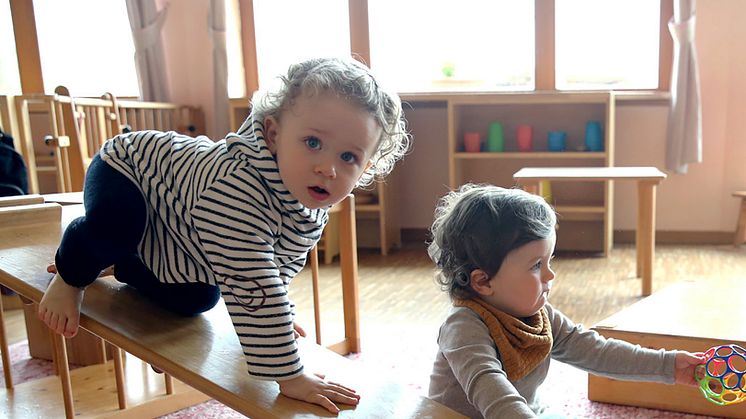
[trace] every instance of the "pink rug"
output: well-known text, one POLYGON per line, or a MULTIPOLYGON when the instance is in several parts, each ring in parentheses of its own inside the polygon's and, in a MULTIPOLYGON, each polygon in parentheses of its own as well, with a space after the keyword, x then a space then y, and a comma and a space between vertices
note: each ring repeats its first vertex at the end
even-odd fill
MULTIPOLYGON (((551 413, 556 417, 579 418, 614 418, 647 419, 663 418, 700 419, 713 418, 708 416, 693 415, 649 409, 614 405, 588 401, 587 396, 587 374, 577 369, 555 361, 543 386, 542 396, 546 404, 551 406, 551 413)), ((362 362, 375 367, 391 377, 395 377, 413 392, 426 397, 429 377, 427 371, 433 360, 421 354, 409 354, 405 351, 404 356, 398 358, 396 364, 391 364, 391 358, 378 358, 374 355, 360 354, 353 354, 347 357, 357 362, 362 362), (388 359, 387 363, 382 363, 383 359, 388 359), (387 365, 383 370, 380 365, 387 365)), ((27 340, 10 346, 10 354, 14 383, 19 383, 53 374, 52 362, 30 358, 27 340)), ((162 417, 170 419, 197 418, 241 418, 244 416, 213 399, 204 403, 181 410, 162 417)))

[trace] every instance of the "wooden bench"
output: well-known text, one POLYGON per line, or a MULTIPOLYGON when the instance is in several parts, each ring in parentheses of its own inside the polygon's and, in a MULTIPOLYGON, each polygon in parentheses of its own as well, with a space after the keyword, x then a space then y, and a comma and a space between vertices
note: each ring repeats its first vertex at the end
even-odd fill
MULTIPOLYGON (((149 302, 128 287, 111 278, 102 278, 89 287, 81 311, 81 327, 140 359, 161 369, 178 380, 248 416, 258 418, 332 416, 321 407, 280 396, 277 383, 250 379, 248 375, 241 347, 223 303, 203 315, 192 318, 178 317, 149 302)), ((310 372, 324 372, 330 378, 355 388, 361 395, 361 403, 355 408, 344 406, 341 416, 370 417, 462 417, 456 413, 429 399, 408 393, 403 387, 389 380, 378 371, 370 371, 328 349, 301 338, 300 348, 306 369, 310 372)), ((63 221, 31 223, 0 228, 0 282, 37 305, 52 276, 44 269, 57 247, 64 225, 83 211, 79 205, 56 207, 52 204, 41 204, 61 213, 63 221)), ((67 417, 75 416, 64 340, 58 335, 53 335, 67 417)), ((11 406, 20 395, 18 391, 6 391, 5 398, 11 406)), ((346 328, 358 319, 345 319, 346 328)), ((345 298, 357 298, 356 289, 345 298)), ((118 398, 123 398, 123 387, 120 383, 118 398)), ((359 336, 353 338, 349 345, 359 342, 359 336)))
MULTIPOLYGON (((714 282, 682 281, 663 289, 598 323, 593 329, 604 336, 622 339, 645 347, 687 350, 691 352, 703 352, 713 346, 734 343, 742 346, 746 345, 746 325, 743 321, 742 295, 746 295, 746 286, 742 281, 714 282)), ((746 403, 724 406, 718 406, 706 400, 698 388, 680 385, 671 385, 622 381, 589 375, 588 396, 589 400, 722 417, 746 418, 746 403)))

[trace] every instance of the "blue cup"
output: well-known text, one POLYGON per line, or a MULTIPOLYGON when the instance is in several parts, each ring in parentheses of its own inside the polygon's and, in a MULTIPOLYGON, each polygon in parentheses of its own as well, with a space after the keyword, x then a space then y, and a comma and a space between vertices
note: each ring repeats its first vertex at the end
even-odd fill
POLYGON ((567 134, 563 131, 550 131, 548 134, 548 147, 549 151, 555 151, 557 152, 566 150, 566 140, 567 134))
POLYGON ((588 121, 586 125, 585 136, 585 145, 587 150, 592 151, 603 151, 604 147, 604 142, 602 129, 600 121, 588 121))

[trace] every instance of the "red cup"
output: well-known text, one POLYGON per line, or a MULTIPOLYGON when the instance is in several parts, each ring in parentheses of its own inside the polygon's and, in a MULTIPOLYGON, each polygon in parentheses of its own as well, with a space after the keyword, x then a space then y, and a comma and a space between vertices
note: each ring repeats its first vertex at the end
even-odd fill
POLYGON ((481 148, 481 134, 478 132, 464 132, 464 148, 466 152, 480 152, 481 148))
POLYGON ((533 146, 532 142, 532 127, 529 125, 519 125, 516 132, 517 142, 518 147, 519 151, 525 152, 532 151, 533 146))

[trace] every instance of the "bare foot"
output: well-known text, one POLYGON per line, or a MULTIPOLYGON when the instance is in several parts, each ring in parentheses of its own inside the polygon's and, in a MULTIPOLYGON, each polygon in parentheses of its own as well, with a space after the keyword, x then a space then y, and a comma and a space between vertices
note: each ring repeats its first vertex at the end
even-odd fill
MULTIPOLYGON (((99 275, 99 277, 110 276, 114 275, 114 266, 112 265, 103 270, 99 275)), ((47 267, 47 272, 50 273, 57 273, 57 269, 55 263, 50 263, 47 267)))
POLYGON ((69 338, 74 337, 77 333, 79 324, 80 310, 84 292, 83 289, 71 286, 65 283, 58 273, 57 273, 50 283, 39 305, 38 316, 48 327, 57 333, 69 338))

